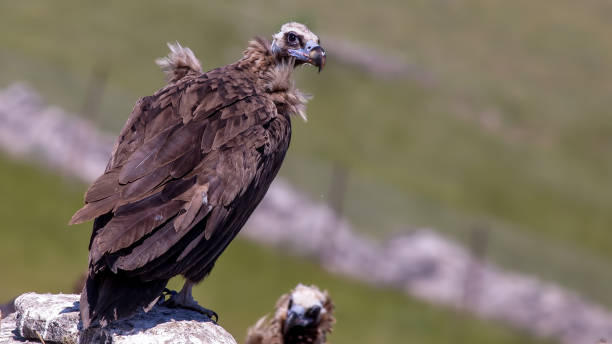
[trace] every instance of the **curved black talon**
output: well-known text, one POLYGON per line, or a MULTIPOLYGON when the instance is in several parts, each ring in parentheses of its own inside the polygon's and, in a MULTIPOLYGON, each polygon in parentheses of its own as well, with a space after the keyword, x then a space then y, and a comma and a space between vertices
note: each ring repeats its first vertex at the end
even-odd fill
POLYGON ((197 305, 197 307, 185 306, 179 305, 175 307, 184 308, 206 315, 212 322, 218 323, 219 318, 218 314, 214 311, 204 307, 197 305))
POLYGON ((177 294, 179 293, 173 290, 167 289, 169 288, 164 288, 162 292, 163 295, 168 295, 172 296, 177 294))
POLYGON ((218 314, 214 311, 210 310, 212 313, 212 315, 209 315, 209 317, 213 322, 218 323, 219 318, 218 314), (212 318, 214 317, 215 319, 212 318))
POLYGON ((164 288, 162 292, 160 297, 157 302, 157 305, 164 306, 168 307, 168 301, 174 296, 178 294, 176 291, 171 290, 167 288, 164 288))

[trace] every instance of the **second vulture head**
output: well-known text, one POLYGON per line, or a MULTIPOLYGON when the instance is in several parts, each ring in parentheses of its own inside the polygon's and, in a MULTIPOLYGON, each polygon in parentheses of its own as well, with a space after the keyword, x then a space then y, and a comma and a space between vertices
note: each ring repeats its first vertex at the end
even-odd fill
POLYGON ((308 63, 318 68, 319 72, 325 67, 326 55, 325 50, 321 47, 319 38, 304 25, 296 22, 290 22, 282 26, 280 31, 273 36, 273 41, 271 47, 272 52, 280 59, 293 59, 295 66, 308 63))

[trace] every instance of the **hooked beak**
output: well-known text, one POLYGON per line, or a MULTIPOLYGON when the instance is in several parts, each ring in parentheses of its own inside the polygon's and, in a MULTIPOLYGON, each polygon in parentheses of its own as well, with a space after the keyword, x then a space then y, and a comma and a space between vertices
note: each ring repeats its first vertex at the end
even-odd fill
POLYGON ((298 60, 308 63, 318 68, 319 73, 323 68, 325 66, 326 56, 325 50, 317 44, 311 41, 307 42, 307 43, 305 48, 299 49, 289 49, 288 51, 289 55, 294 57, 298 60))
POLYGON ((285 320, 283 328, 283 333, 285 334, 291 329, 295 327, 308 327, 316 323, 317 317, 308 316, 306 310, 302 307, 298 305, 292 305, 292 307, 288 310, 287 314, 287 318, 285 320))

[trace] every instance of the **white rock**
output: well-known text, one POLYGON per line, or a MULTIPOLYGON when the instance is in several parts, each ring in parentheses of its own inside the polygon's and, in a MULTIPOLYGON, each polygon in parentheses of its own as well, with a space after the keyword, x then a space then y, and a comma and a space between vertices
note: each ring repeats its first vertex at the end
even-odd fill
POLYGON ((0 322, 0 343, 22 343, 41 338, 45 341, 67 344, 86 343, 138 344, 145 343, 209 344, 213 343, 228 344, 236 344, 234 338, 220 326, 216 324, 203 314, 184 309, 173 309, 157 306, 147 313, 142 312, 131 318, 113 323, 105 329, 91 328, 82 332, 79 314, 79 295, 62 295, 28 293, 20 296, 15 300, 16 312, 0 322))

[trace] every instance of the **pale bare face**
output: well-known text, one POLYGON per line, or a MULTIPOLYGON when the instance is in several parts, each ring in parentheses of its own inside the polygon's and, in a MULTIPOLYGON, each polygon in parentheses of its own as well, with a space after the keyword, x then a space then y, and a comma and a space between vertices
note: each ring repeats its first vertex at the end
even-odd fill
POLYGON ((296 326, 306 327, 311 326, 315 326, 319 323, 321 316, 327 312, 324 306, 326 302, 327 295, 314 286, 307 286, 300 284, 290 293, 290 300, 288 305, 287 316, 284 326, 285 331, 296 326))
POLYGON ((314 43, 319 44, 319 40, 318 36, 313 33, 304 25, 300 23, 294 22, 290 22, 285 24, 281 27, 280 31, 273 36, 274 42, 281 47, 291 46, 291 42, 286 39, 289 33, 294 33, 303 43, 309 41, 316 42, 314 43))
POLYGON ((301 306, 306 309, 312 308, 314 306, 323 307, 326 298, 324 293, 315 287, 311 287, 300 284, 291 292, 291 296, 293 303, 301 306))
POLYGON ((319 72, 324 66, 326 57, 324 49, 319 45, 320 41, 317 35, 311 32, 305 25, 295 22, 290 22, 283 25, 280 31, 273 36, 273 40, 271 50, 281 58, 294 58, 296 66, 306 62, 319 68, 319 72))

